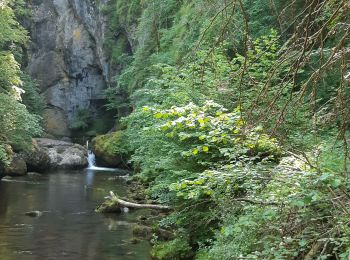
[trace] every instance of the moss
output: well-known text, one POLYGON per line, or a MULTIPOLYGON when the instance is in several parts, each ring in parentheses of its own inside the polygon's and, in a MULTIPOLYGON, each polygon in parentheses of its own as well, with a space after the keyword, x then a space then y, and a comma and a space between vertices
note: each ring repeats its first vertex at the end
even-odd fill
POLYGON ((123 147, 122 141, 123 133, 122 131, 118 131, 116 132, 104 135, 97 136, 97 137, 93 139, 93 147, 96 153, 103 153, 107 155, 108 156, 114 156, 124 152, 123 147))
POLYGON ((160 243, 154 246, 151 252, 151 255, 153 259, 163 260, 164 259, 190 259, 193 257, 193 253, 192 249, 189 245, 187 240, 182 238, 176 238, 176 239, 166 242, 160 243))
POLYGON ((146 226, 138 225, 134 225, 133 228, 133 235, 140 238, 145 238, 150 239, 152 236, 152 229, 150 227, 146 226))
POLYGON ((121 213, 122 211, 117 201, 110 200, 106 200, 106 201, 102 203, 99 207, 95 209, 95 212, 100 213, 121 213))
POLYGON ((92 140, 92 146, 93 150, 96 155, 98 162, 101 161, 100 165, 113 166, 118 167, 122 165, 127 163, 128 158, 129 158, 125 143, 124 142, 124 135, 123 131, 119 131, 111 133, 105 135, 101 135, 96 137, 92 140))

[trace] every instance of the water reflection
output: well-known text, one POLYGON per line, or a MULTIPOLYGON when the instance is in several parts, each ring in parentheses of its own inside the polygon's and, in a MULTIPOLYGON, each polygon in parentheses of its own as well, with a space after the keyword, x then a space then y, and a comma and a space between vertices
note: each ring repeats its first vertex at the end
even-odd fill
POLYGON ((135 245, 128 241, 132 238, 132 227, 131 223, 135 221, 137 212, 132 212, 127 214, 113 215, 105 217, 93 211, 96 206, 111 189, 116 190, 118 194, 125 195, 125 189, 123 182, 107 181, 113 174, 106 172, 98 172, 91 170, 77 172, 61 172, 40 177, 36 181, 43 185, 36 185, 26 182, 0 182, 0 260, 6 260, 19 259, 23 260, 32 259, 79 259, 147 259, 149 247, 147 241, 135 245), (31 218, 24 215, 26 211, 39 210, 44 212, 40 218, 31 218))
POLYGON ((87 171, 86 176, 86 186, 89 187, 93 186, 94 177, 95 171, 90 169, 85 170, 87 171))

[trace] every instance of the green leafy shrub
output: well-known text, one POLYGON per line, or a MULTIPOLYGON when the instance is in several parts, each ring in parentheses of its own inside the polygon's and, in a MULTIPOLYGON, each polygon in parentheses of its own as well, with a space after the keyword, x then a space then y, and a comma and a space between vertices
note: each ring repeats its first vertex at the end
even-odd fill
MULTIPOLYGON (((141 169, 139 176, 145 181, 153 184, 147 193, 151 197, 165 203, 177 206, 177 210, 161 224, 165 227, 175 226, 184 230, 182 236, 189 232, 189 245, 195 247, 212 237, 215 229, 218 225, 220 215, 217 211, 212 195, 225 194, 224 190, 219 188, 227 184, 232 176, 215 169, 225 165, 241 164, 246 165, 261 161, 267 162, 277 160, 281 155, 281 150, 276 140, 263 133, 263 128, 250 129, 242 117, 239 109, 230 112, 222 106, 212 101, 206 101, 201 107, 192 103, 187 105, 168 109, 156 108, 144 106, 124 120, 127 125, 126 134, 130 149, 135 152, 130 159, 137 168, 141 169), (209 175, 213 172, 218 172, 216 181, 214 177, 209 175), (185 213, 187 208, 192 209, 185 213), (223 180, 227 180, 226 184, 223 180)), ((168 250, 169 243, 164 243, 161 250, 168 250)), ((246 189, 241 188, 243 194, 246 189)))
POLYGON ((18 62, 19 61, 18 57, 21 57, 21 45, 24 45, 28 39, 26 30, 20 25, 16 18, 15 12, 13 8, 13 4, 18 4, 20 10, 22 5, 21 1, 15 1, 11 0, 1 4, 0 9, 0 78, 0 91, 5 91, 9 93, 13 90, 13 86, 20 87, 22 83, 20 76, 20 66, 18 62))
POLYGON ((31 138, 39 136, 42 134, 42 129, 40 124, 41 120, 39 116, 29 113, 24 105, 15 100, 12 96, 0 93, 0 128, 2 129, 1 134, 5 137, 15 150, 19 150, 24 149, 30 147, 32 143, 31 138))
POLYGON ((25 92, 22 95, 23 103, 26 107, 29 112, 34 114, 41 115, 42 115, 45 105, 44 101, 42 97, 39 93, 39 85, 32 79, 31 79, 29 75, 24 74, 20 77, 23 83, 22 87, 25 92))
POLYGON ((192 254, 192 249, 184 238, 178 238, 167 242, 165 242, 155 245, 151 253, 152 258, 160 260, 173 259, 190 259, 192 254))
POLYGON ((13 90, 12 86, 18 86, 22 84, 22 83, 19 76, 20 68, 12 53, 1 51, 1 48, 0 51, 0 84, 2 91, 5 90, 9 93, 13 90))
POLYGON ((3 144, 0 143, 0 167, 1 169, 1 165, 8 165, 10 162, 8 152, 7 153, 6 149, 3 144))
MULTIPOLYGON (((233 112, 229 113, 224 107, 212 101, 206 101, 204 105, 200 107, 191 103, 183 107, 176 107, 166 110, 161 110, 155 111, 154 117, 166 121, 160 127, 161 131, 169 138, 180 144, 184 150, 181 155, 187 157, 199 156, 203 162, 211 162, 227 160, 237 160, 238 156, 248 155, 255 156, 280 156, 280 151, 278 145, 275 139, 271 138, 264 134, 261 128, 249 129, 242 117, 239 108, 233 112)), ((150 108, 144 107, 145 112, 150 108)))

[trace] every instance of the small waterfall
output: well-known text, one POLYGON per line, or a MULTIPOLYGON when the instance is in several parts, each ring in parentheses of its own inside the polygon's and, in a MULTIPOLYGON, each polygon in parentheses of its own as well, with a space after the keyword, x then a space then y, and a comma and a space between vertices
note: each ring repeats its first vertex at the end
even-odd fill
POLYGON ((92 169, 97 168, 96 165, 96 157, 94 153, 89 149, 89 140, 87 140, 86 143, 86 148, 88 151, 88 169, 92 169))
POLYGON ((86 147, 88 151, 88 168, 86 169, 90 170, 105 171, 116 171, 117 169, 112 168, 98 167, 96 164, 96 157, 92 150, 89 149, 89 141, 86 142, 86 147))
POLYGON ((94 168, 96 168, 96 157, 94 153, 90 150, 88 150, 88 167, 89 169, 94 168))

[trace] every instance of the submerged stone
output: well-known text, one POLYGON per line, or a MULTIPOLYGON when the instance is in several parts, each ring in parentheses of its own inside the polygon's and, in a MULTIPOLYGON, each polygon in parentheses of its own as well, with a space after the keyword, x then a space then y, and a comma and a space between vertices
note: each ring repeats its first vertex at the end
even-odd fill
POLYGON ((28 211, 30 212, 26 212, 25 215, 31 217, 39 217, 43 215, 43 212, 39 211, 28 211))

